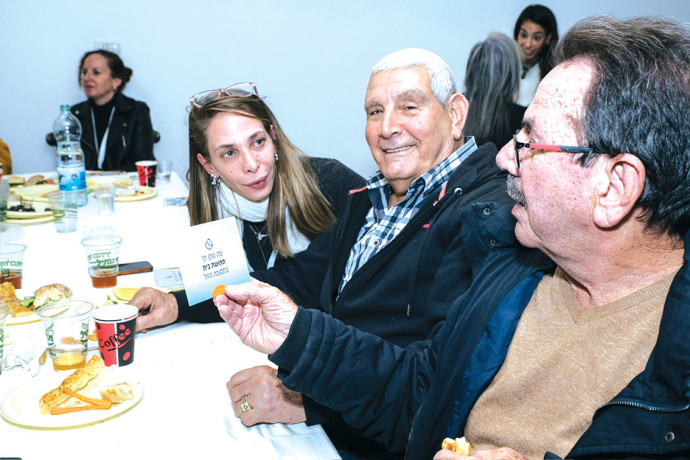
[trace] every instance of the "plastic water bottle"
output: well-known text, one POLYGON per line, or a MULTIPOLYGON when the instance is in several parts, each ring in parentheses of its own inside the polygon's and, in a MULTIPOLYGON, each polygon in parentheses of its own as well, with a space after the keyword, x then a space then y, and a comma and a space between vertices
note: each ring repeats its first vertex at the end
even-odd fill
POLYGON ((59 187, 61 191, 74 192, 78 197, 78 202, 79 206, 86 205, 88 199, 86 177, 83 153, 80 143, 81 133, 81 125, 78 119, 71 113, 69 105, 60 105, 60 116, 54 121, 53 130, 57 143, 57 169, 59 181, 59 187))

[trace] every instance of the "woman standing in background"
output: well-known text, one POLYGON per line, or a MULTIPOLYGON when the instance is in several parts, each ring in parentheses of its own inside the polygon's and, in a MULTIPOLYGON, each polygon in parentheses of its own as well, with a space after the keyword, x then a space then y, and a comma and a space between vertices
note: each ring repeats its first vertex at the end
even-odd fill
POLYGON ((83 88, 88 100, 71 107, 71 111, 80 121, 82 128, 81 144, 87 170, 113 170, 136 171, 135 162, 142 160, 154 160, 153 149, 153 130, 148 106, 144 103, 125 96, 122 92, 132 76, 132 70, 126 66, 117 54, 104 50, 89 51, 82 57, 79 68, 79 85, 83 88))
POLYGON ((540 81, 552 68, 552 64, 549 62, 550 52, 558 40, 558 32, 556 19, 551 10, 545 6, 536 4, 526 7, 519 16, 514 29, 514 38, 520 46, 522 53, 522 69, 520 89, 517 104, 526 107, 531 103, 540 81))

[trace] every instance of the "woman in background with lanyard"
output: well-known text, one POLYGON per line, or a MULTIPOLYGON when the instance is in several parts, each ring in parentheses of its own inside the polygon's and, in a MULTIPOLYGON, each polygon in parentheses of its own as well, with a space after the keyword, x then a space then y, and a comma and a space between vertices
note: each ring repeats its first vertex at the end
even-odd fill
POLYGON ((135 162, 142 160, 154 160, 153 149, 153 130, 148 106, 144 103, 125 96, 122 91, 131 77, 133 71, 125 66, 119 55, 105 50, 89 51, 82 57, 79 68, 79 84, 83 88, 88 100, 72 107, 71 111, 80 120, 82 127, 81 143, 87 170, 111 170, 136 171, 135 162))

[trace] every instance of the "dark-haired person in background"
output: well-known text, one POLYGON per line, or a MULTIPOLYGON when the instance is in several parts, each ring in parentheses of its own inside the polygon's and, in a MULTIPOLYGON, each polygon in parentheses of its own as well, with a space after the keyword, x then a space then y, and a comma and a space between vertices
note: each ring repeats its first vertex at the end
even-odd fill
POLYGON ((519 16, 514 29, 514 38, 518 43, 522 51, 522 70, 519 96, 517 102, 521 106, 527 107, 533 99, 539 83, 553 67, 553 63, 549 59, 551 50, 559 39, 556 18, 550 9, 542 5, 535 4, 525 8, 519 16))
POLYGON ((81 143, 87 170, 113 170, 136 171, 135 162, 142 160, 154 160, 153 147, 153 130, 148 106, 144 103, 125 96, 122 92, 132 76, 132 70, 126 66, 117 54, 104 50, 89 51, 82 57, 79 68, 79 85, 83 88, 88 100, 71 107, 71 111, 80 120, 82 127, 81 143))
POLYGON ((522 118, 526 108, 515 103, 520 85, 520 50, 515 41, 501 33, 494 32, 489 35, 487 39, 474 45, 467 63, 465 81, 465 95, 469 103, 469 110, 465 127, 466 134, 474 136, 478 145, 491 142, 500 147, 510 140, 512 135, 521 126, 522 118))

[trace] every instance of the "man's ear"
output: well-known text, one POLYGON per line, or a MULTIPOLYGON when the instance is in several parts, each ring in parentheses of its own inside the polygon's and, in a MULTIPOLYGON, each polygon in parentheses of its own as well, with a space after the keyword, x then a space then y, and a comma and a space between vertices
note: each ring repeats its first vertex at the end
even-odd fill
POLYGON ((469 102, 463 94, 456 93, 450 97, 447 103, 447 109, 451 118, 453 132, 453 136, 456 141, 461 140, 463 135, 463 131, 466 121, 469 108, 469 102))
POLYGON ((212 175, 216 175, 215 170, 212 165, 201 153, 197 153, 197 159, 199 162, 201 164, 208 174, 212 175))
POLYGON ((602 158, 605 164, 599 176, 599 180, 595 187, 595 200, 593 214, 593 219, 596 225, 603 228, 611 228, 626 219, 633 211, 644 190, 646 175, 645 167, 638 157, 628 153, 624 153, 612 158, 602 158))

